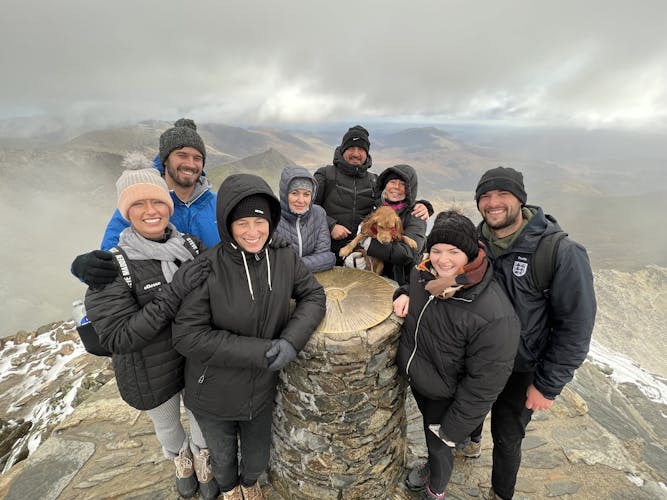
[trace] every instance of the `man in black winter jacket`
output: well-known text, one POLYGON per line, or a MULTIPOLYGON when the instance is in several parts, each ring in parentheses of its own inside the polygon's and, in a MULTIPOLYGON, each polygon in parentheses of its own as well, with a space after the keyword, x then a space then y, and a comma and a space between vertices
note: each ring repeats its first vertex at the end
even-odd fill
MULTIPOLYGON (((588 352, 596 311, 596 304, 591 267, 585 248, 566 237, 559 242, 553 263, 553 276, 548 290, 538 289, 532 269, 535 252, 541 239, 561 229, 553 218, 544 214, 541 207, 526 205, 527 198, 521 173, 511 168, 497 167, 484 173, 477 186, 475 196, 483 221, 478 228, 493 264, 496 279, 504 285, 522 324, 521 338, 513 372, 492 408, 491 415, 491 429, 494 443, 493 456, 492 487, 488 498, 512 499, 521 459, 521 444, 533 412, 549 409, 555 398, 573 377, 575 371, 584 361, 588 352)), ((480 440, 481 426, 471 436, 473 440, 480 440)))
MULTIPOLYGON (((331 237, 331 250, 337 257, 337 265, 343 265, 343 259, 338 256, 338 251, 353 239, 361 222, 370 213, 381 204, 381 189, 378 185, 377 174, 368 171, 372 166, 372 159, 369 152, 370 144, 368 131, 360 124, 348 129, 334 153, 333 164, 318 169, 314 175, 318 186, 314 202, 325 209, 331 237)), ((428 208, 421 199, 415 204, 412 214, 426 221, 429 216, 428 208)))

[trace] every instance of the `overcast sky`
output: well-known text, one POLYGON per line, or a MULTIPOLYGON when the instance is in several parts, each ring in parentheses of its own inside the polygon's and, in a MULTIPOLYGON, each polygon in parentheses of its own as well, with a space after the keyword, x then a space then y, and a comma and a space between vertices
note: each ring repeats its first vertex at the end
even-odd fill
POLYGON ((197 0, 192 2, 165 0, 3 0, 0 24, 0 118, 45 114, 125 120, 191 118, 244 125, 330 121, 367 121, 393 119, 402 121, 495 120, 517 123, 537 122, 592 127, 667 127, 667 2, 660 0, 541 1, 347 0, 197 0))

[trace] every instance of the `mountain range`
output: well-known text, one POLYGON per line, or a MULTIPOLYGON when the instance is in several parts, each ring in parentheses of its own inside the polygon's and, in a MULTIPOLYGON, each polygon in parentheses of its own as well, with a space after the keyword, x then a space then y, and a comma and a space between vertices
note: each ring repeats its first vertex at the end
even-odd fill
MULTIPOLYGON (((667 171, 657 167, 667 159, 667 147, 652 138, 598 132, 588 149, 580 131, 488 129, 470 126, 408 126, 397 124, 380 124, 370 127, 372 170, 378 173, 392 164, 409 163, 419 171, 419 196, 431 200, 438 211, 454 201, 476 222, 480 219, 471 195, 482 172, 501 164, 524 171, 529 203, 539 204, 556 217, 567 232, 587 247, 595 269, 638 270, 647 265, 667 266, 667 237, 656 229, 657 215, 667 210, 667 171)), ((69 274, 69 264, 77 254, 97 248, 116 201, 115 182, 121 172, 120 161, 125 152, 137 150, 151 158, 156 154, 159 135, 171 125, 168 121, 148 121, 103 129, 87 130, 81 125, 71 126, 56 122, 32 122, 27 120, 0 120, 0 205, 11 242, 0 250, 3 276, 8 277, 0 285, 0 312, 4 320, 0 337, 67 316, 71 302, 82 295, 85 288, 69 274)), ((235 172, 254 172, 264 177, 276 189, 281 169, 288 164, 300 164, 312 171, 332 161, 333 151, 346 127, 335 128, 320 125, 309 130, 272 127, 248 128, 212 123, 198 123, 198 128, 207 146, 206 170, 216 189, 225 176, 235 172)))

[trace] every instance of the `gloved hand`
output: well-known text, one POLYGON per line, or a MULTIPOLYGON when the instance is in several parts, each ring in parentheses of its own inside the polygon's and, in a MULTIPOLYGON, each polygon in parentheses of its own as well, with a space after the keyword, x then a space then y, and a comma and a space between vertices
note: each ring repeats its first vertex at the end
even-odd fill
POLYGON ((72 263, 71 268, 73 274, 91 288, 99 288, 112 282, 118 274, 119 270, 117 266, 116 260, 110 252, 99 250, 94 251, 77 256, 72 263))
POLYGON ((290 242, 282 237, 275 234, 274 234, 269 244, 270 249, 271 248, 283 248, 288 247, 290 246, 290 242))
POLYGON ((211 271, 211 264, 209 260, 205 258, 200 258, 183 263, 174 275, 170 284, 171 292, 178 297, 180 301, 188 294, 203 283, 207 278, 211 271))
POLYGON ((281 338, 272 340, 272 344, 265 354, 269 361, 268 370, 273 371, 279 371, 296 358, 297 354, 296 349, 286 340, 281 338))

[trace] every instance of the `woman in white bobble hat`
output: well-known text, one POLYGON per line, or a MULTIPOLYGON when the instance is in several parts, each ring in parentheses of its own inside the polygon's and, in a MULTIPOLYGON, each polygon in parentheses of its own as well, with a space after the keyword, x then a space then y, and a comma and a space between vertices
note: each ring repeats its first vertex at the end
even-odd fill
POLYGON ((129 269, 130 283, 119 273, 113 282, 98 289, 88 288, 85 300, 86 310, 103 346, 112 353, 112 361, 120 395, 130 406, 146 412, 153 421, 156 435, 166 457, 175 460, 177 490, 182 497, 192 497, 199 489, 201 498, 217 498, 218 488, 211 474, 207 445, 193 416, 188 412, 191 436, 190 440, 180 420, 181 392, 184 385, 184 358, 173 349, 171 341, 171 324, 184 296, 203 282, 210 271, 210 263, 205 258, 181 267, 182 263, 190 262, 204 248, 198 239, 181 233, 168 221, 175 208, 165 181, 147 158, 139 153, 131 153, 123 159, 124 170, 117 182, 119 213, 132 224, 121 233, 117 249, 122 255, 129 269))

